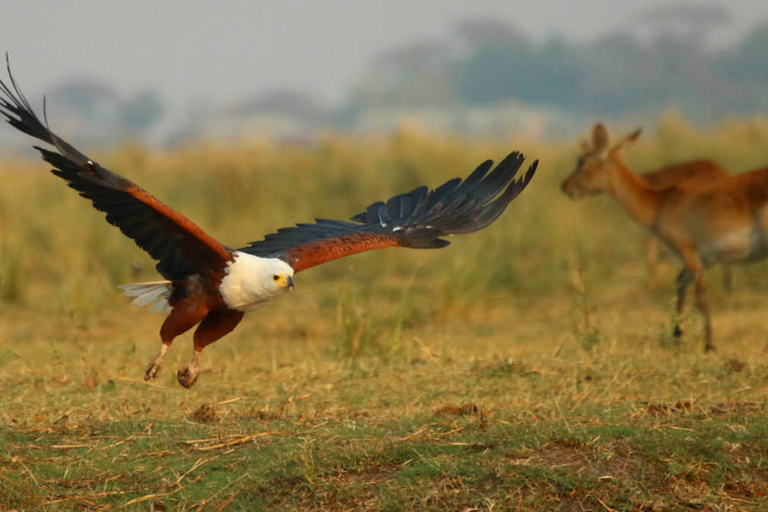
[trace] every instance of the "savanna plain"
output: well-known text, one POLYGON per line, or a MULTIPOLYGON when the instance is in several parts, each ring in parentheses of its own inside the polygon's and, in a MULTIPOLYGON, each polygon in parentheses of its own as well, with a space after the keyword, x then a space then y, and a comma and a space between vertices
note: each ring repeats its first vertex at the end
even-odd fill
MULTIPOLYGON (((143 369, 157 350, 162 316, 130 305, 117 285, 158 279, 152 261, 34 158, 4 157, 0 168, 0 510, 735 510, 768 509, 768 313, 768 262, 735 268, 732 292, 724 290, 719 267, 708 272, 717 352, 704 354, 701 317, 690 308, 683 319, 684 337, 672 338, 675 261, 668 255, 655 273, 644 264, 642 234, 608 196, 570 202, 559 190, 560 181, 576 166, 577 139, 548 143, 513 136, 492 142, 435 136, 412 127, 385 138, 322 137, 312 146, 280 145, 257 140, 191 146, 157 153, 134 144, 89 156, 132 179, 231 247, 239 247, 281 227, 319 217, 346 219, 372 202, 423 184, 432 186, 468 173, 487 157, 498 161, 514 148, 541 162, 536 177, 496 223, 478 233, 453 238, 451 247, 437 251, 385 249, 338 260, 298 274, 294 292, 248 316, 235 332, 205 349, 200 381, 189 391, 176 384, 175 368, 191 356, 191 335, 176 339, 161 377, 146 384, 143 369)), ((733 173, 768 166, 768 124, 764 119, 736 120, 700 130, 671 115, 649 128, 626 159, 640 171, 686 159, 712 157, 733 173)))

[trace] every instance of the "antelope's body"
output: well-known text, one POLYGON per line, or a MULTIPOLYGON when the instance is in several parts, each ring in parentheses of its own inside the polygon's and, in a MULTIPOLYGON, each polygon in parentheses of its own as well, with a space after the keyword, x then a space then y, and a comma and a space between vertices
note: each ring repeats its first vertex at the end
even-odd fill
MULTIPOLYGON (((715 264, 743 263, 761 260, 768 256, 768 168, 730 177, 723 177, 706 186, 686 183, 657 188, 632 171, 623 160, 622 151, 640 136, 639 130, 609 149, 607 131, 603 125, 596 125, 593 134, 593 148, 580 158, 578 167, 562 184, 563 191, 573 199, 608 191, 623 208, 636 222, 663 241, 679 258, 684 266, 677 279, 677 315, 683 310, 686 290, 691 283, 695 284, 696 305, 705 318, 705 350, 714 350, 709 304, 704 273, 706 269, 715 264)), ((682 333, 678 322, 673 333, 679 337, 682 333)))
POLYGON ((678 251, 681 256, 693 250, 705 268, 717 263, 742 263, 763 260, 768 254, 768 168, 749 172, 719 181, 714 187, 703 190, 690 190, 675 188, 663 190, 660 195, 664 198, 660 206, 659 219, 653 228, 660 238, 673 247, 679 247, 678 251))
POLYGON ((653 171, 644 173, 640 176, 654 188, 667 188, 673 186, 689 189, 696 189, 703 190, 712 187, 719 179, 730 176, 722 167, 712 160, 703 159, 672 164, 653 171))
MULTIPOLYGON (((703 159, 668 165, 654 171, 644 173, 640 176, 653 187, 659 189, 677 187, 688 190, 703 190, 713 187, 721 179, 729 176, 725 170, 714 161, 703 159)), ((644 243, 645 249, 645 258, 650 270, 654 283, 658 273, 659 238, 653 233, 647 233, 644 243)), ((732 282, 730 268, 726 264, 723 269, 723 279, 726 289, 730 291, 732 282)))

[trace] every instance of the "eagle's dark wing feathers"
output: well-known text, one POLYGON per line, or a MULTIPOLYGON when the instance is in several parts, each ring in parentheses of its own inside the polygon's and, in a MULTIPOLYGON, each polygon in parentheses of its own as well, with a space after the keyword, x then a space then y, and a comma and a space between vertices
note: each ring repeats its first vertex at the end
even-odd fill
POLYGON ((448 235, 469 233, 484 228, 495 220, 512 200, 527 186, 536 170, 537 161, 532 164, 522 179, 514 179, 524 160, 523 154, 513 152, 491 171, 492 161, 485 161, 466 180, 452 179, 432 191, 423 186, 395 196, 386 201, 373 203, 363 212, 351 218, 354 222, 319 219, 313 224, 300 224, 294 227, 283 228, 240 250, 257 256, 281 258, 291 264, 297 272, 321 263, 367 250, 396 246, 415 248, 439 248, 447 246, 449 242, 441 238, 448 235))
POLYGON ((221 271, 232 258, 232 251, 216 241, 188 219, 161 202, 134 183, 92 161, 47 128, 38 118, 11 75, 9 67, 10 87, 0 80, 0 111, 11 125, 21 131, 53 146, 57 151, 36 147, 44 159, 55 167, 52 173, 63 179, 82 196, 91 200, 95 208, 107 214, 106 219, 158 261, 157 269, 167 279, 174 279, 200 272, 221 271))

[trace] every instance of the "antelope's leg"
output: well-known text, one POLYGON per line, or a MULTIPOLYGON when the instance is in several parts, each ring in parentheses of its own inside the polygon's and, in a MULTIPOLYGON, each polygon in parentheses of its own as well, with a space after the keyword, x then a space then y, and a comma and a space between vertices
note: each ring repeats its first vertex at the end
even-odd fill
POLYGON ((704 348, 705 352, 715 351, 711 322, 710 310, 705 277, 703 271, 699 271, 696 276, 695 283, 696 304, 704 318, 705 324, 705 344, 704 348))
POLYGON ((684 308, 687 289, 693 280, 693 274, 685 267, 679 274, 676 280, 677 288, 676 316, 675 321, 675 325, 673 333, 674 337, 678 338, 682 336, 683 333, 680 324, 681 319, 684 308))
POLYGON ((194 349, 192 357, 189 363, 179 368, 177 372, 177 380, 184 388, 189 388, 195 384, 198 378, 200 369, 200 355, 203 349, 208 345, 216 341, 233 330, 237 326, 244 316, 244 312, 227 309, 209 313, 200 324, 194 334, 194 349))
POLYGON ((732 270, 731 265, 725 264, 722 266, 723 278, 723 285, 726 293, 731 294, 733 287, 733 283, 732 270))
POLYGON ((651 286, 653 287, 657 284, 659 272, 659 240, 653 235, 646 235, 644 243, 644 249, 646 262, 649 271, 651 286))
POLYGON ((705 277, 705 267, 696 252, 688 248, 680 250, 680 255, 684 262, 687 275, 685 279, 689 284, 692 279, 695 284, 695 293, 696 305, 704 318, 705 324, 705 343, 704 348, 705 352, 714 351, 713 337, 709 302, 705 277))

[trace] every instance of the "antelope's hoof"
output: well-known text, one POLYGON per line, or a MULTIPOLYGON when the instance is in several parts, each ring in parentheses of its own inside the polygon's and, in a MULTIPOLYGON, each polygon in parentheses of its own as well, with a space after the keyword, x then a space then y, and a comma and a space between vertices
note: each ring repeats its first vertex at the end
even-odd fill
POLYGON ((714 345, 712 344, 705 344, 705 345, 704 349, 705 353, 712 353, 716 352, 716 349, 714 345))
POLYGON ((675 325, 673 332, 673 336, 676 338, 681 338, 683 333, 683 332, 679 325, 675 325))
POLYGON ((177 372, 177 380, 184 388, 189 389, 196 383, 198 378, 199 372, 195 370, 188 365, 179 368, 177 372))

